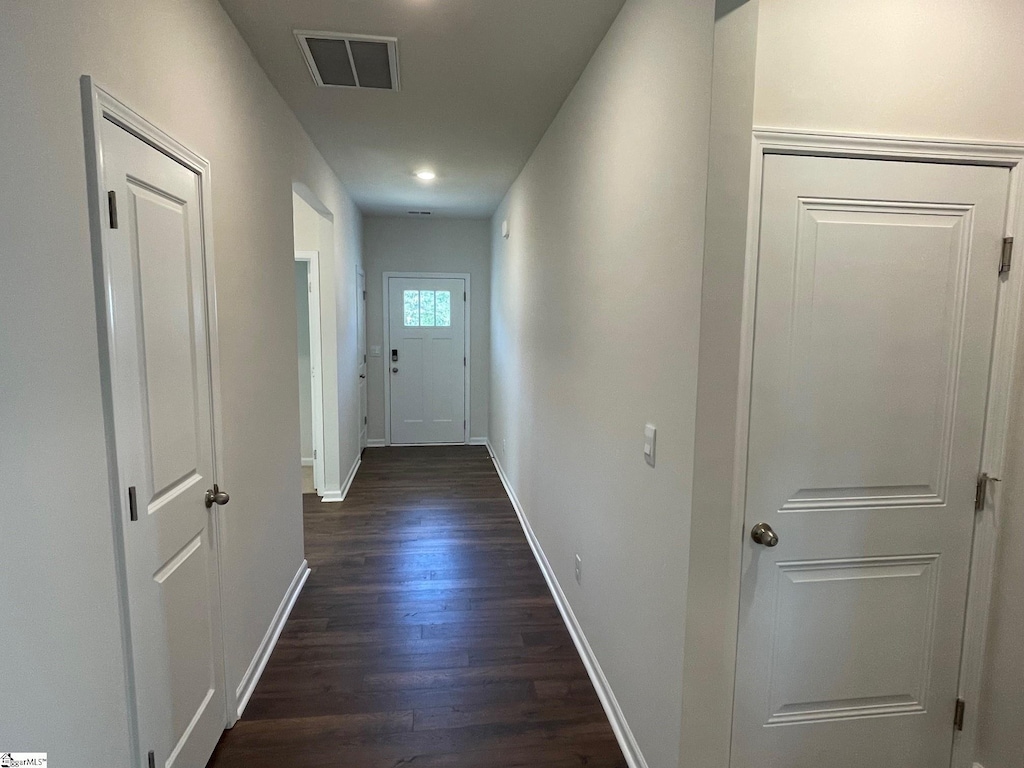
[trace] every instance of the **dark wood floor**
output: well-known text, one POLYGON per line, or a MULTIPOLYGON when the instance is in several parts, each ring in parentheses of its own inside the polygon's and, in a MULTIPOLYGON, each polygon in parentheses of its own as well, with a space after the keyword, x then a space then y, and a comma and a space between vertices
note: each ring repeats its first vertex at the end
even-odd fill
POLYGON ((241 721, 223 736, 209 768, 512 768, 625 767, 609 724, 484 447, 369 449, 345 503, 321 504, 314 495, 304 497, 307 556, 313 571, 241 721))

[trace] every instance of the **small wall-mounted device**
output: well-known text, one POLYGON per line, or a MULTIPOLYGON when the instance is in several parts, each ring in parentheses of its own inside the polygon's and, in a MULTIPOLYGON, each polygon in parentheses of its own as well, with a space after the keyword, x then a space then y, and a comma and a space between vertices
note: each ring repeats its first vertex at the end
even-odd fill
POLYGON ((655 426, 651 424, 646 424, 644 431, 644 456, 645 460, 651 467, 655 467, 655 456, 656 430, 655 426))
POLYGON ((392 349, 391 352, 391 358, 392 362, 397 362, 398 360, 398 350, 396 349, 392 349))

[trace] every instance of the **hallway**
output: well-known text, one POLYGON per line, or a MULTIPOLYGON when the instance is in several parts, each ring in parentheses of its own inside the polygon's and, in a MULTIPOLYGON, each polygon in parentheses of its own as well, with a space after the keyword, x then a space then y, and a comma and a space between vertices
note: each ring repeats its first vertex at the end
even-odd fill
POLYGON ((306 551, 312 572, 240 723, 224 734, 208 768, 317 768, 381 768, 399 765, 494 768, 518 766, 620 768, 626 765, 597 696, 551 596, 485 448, 459 447, 369 449, 344 504, 321 504, 313 494, 304 496, 306 551))

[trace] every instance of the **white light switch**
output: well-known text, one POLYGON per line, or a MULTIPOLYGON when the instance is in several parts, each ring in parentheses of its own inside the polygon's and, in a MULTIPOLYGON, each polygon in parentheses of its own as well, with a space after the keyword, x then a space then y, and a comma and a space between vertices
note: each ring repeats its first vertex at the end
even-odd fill
POLYGON ((377 345, 371 345, 370 350, 370 357, 381 357, 381 346, 377 345))
POLYGON ((656 432, 655 426, 651 424, 646 424, 644 431, 644 457, 647 463, 654 468, 655 465, 655 454, 656 432))

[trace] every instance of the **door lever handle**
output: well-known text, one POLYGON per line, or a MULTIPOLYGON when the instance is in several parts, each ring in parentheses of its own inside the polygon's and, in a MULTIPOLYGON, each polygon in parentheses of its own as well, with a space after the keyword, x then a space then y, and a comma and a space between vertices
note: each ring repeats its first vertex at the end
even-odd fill
POLYGON ((366 378, 366 374, 361 374, 360 373, 359 378, 364 379, 366 378))
POLYGON ((205 496, 205 505, 209 510, 215 504, 222 506, 227 504, 230 500, 229 494, 220 490, 217 484, 214 484, 213 488, 208 490, 205 496))

